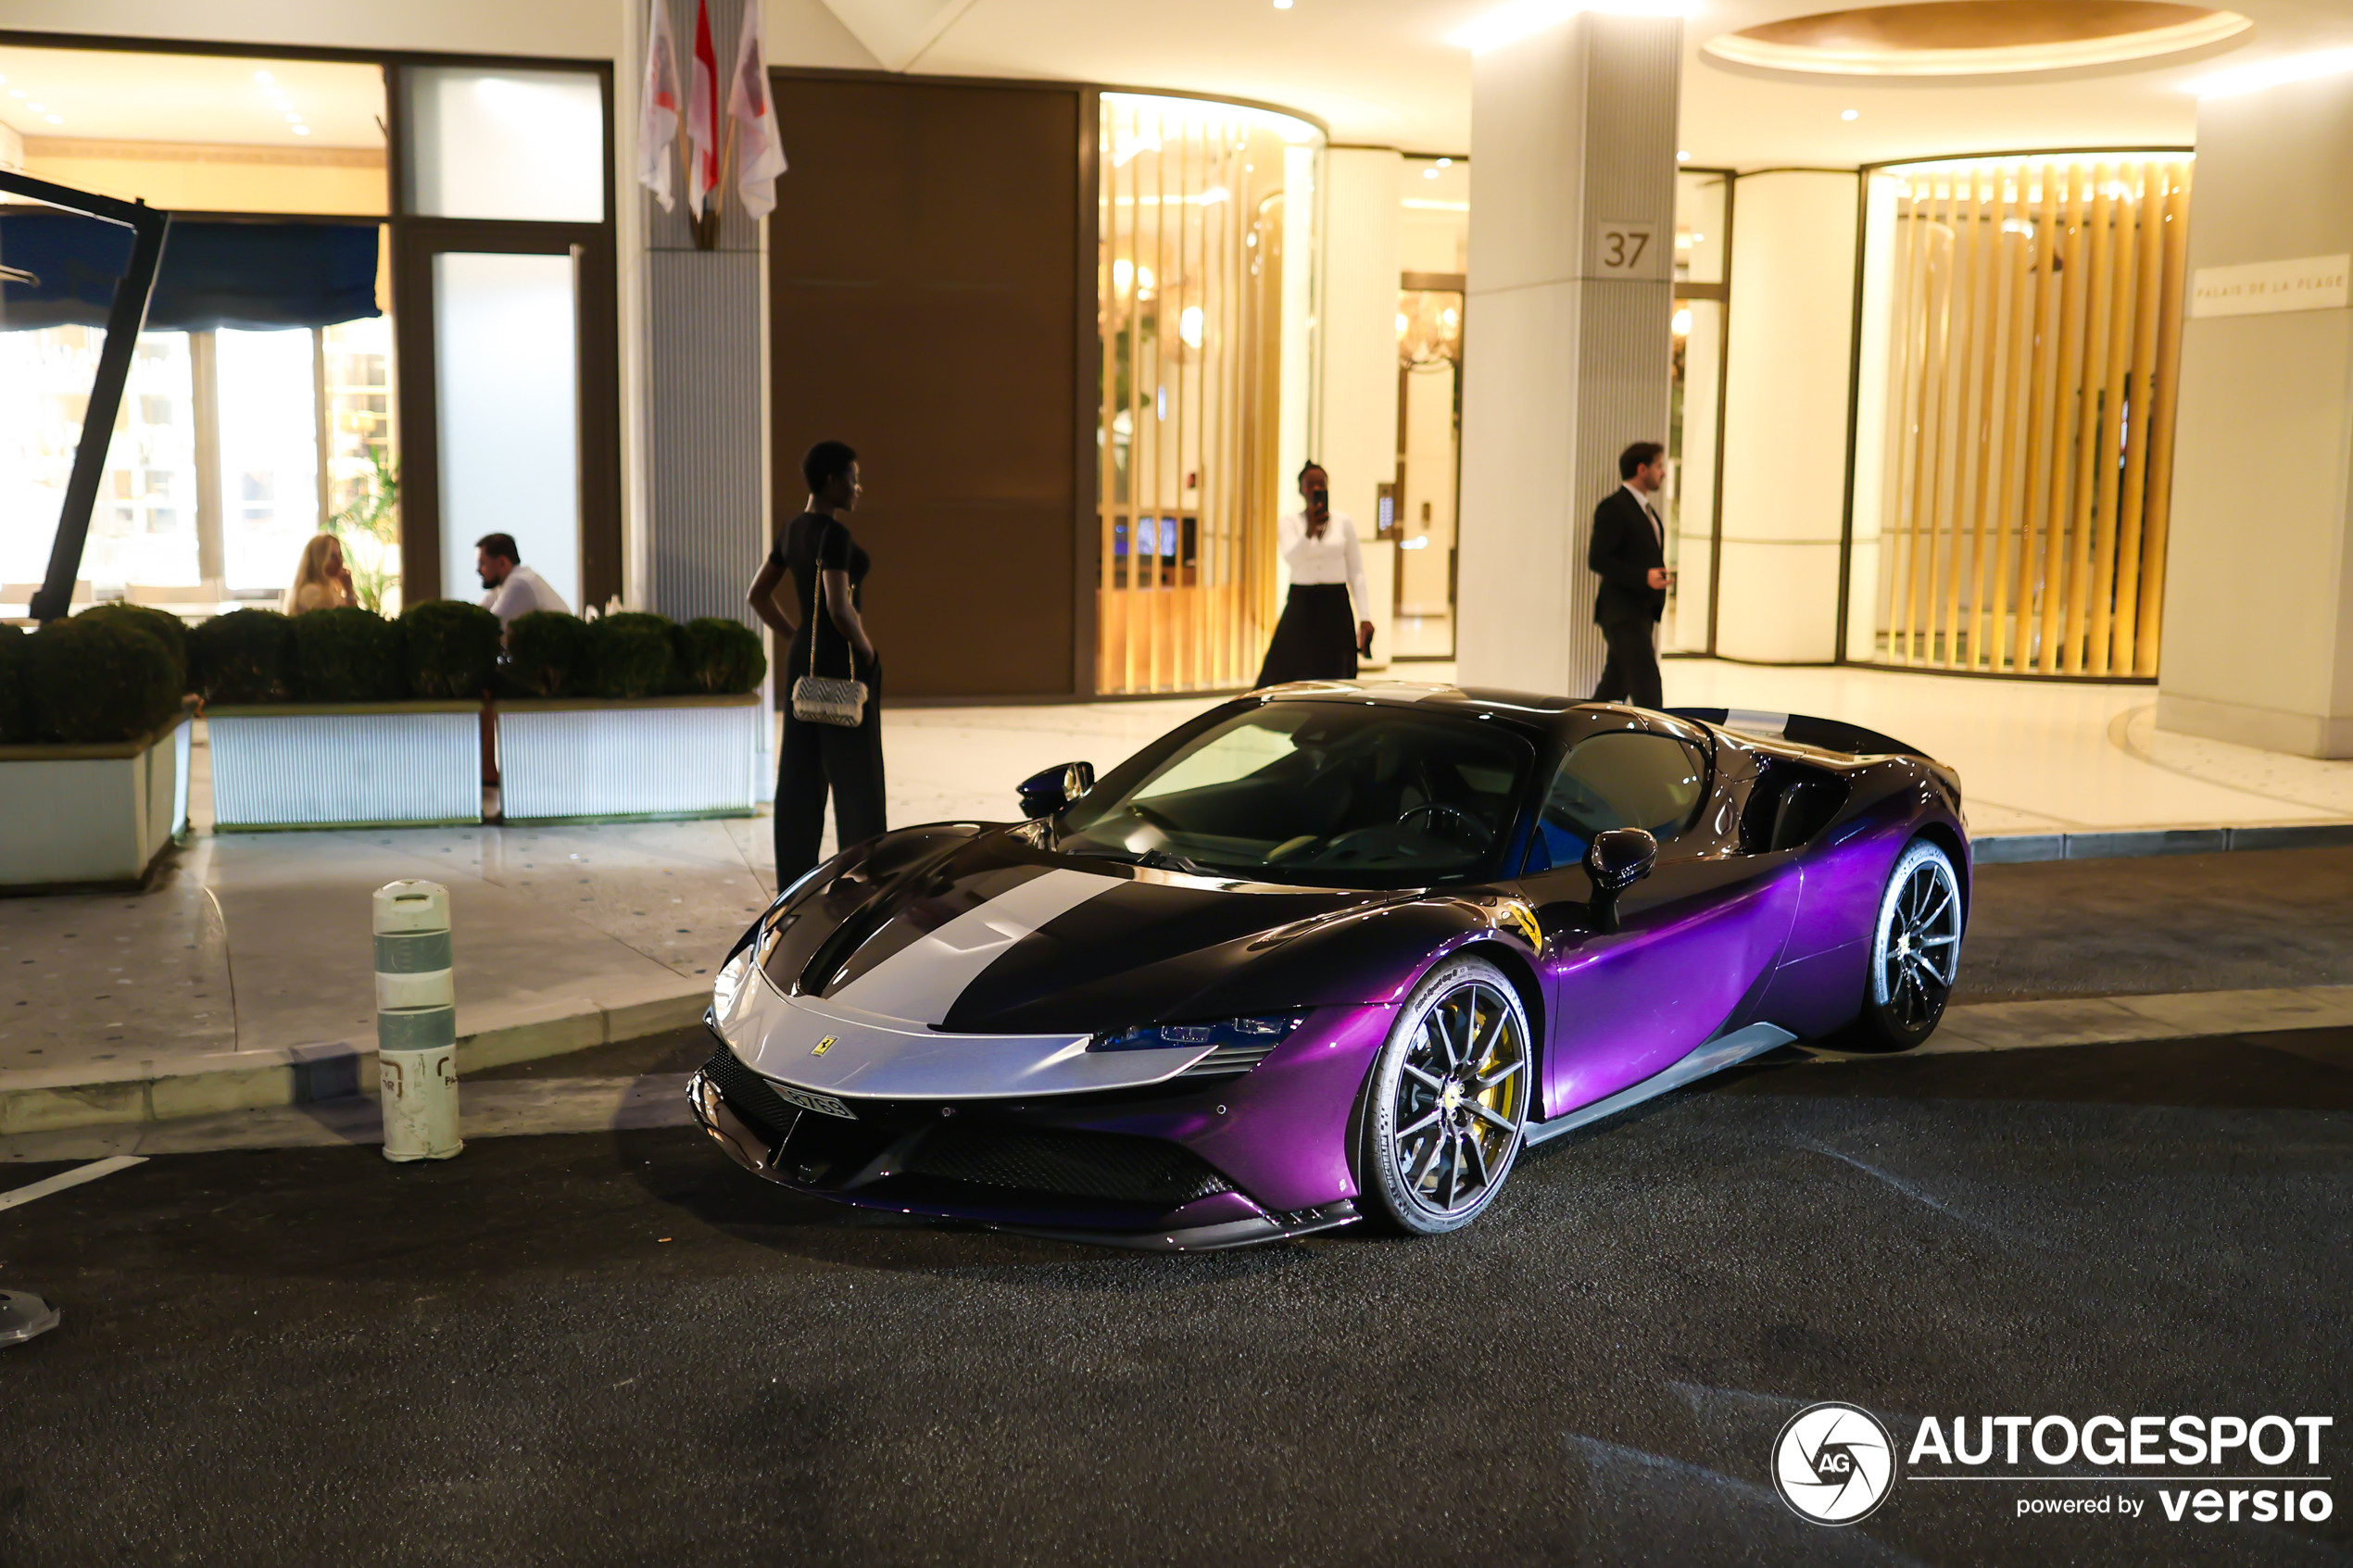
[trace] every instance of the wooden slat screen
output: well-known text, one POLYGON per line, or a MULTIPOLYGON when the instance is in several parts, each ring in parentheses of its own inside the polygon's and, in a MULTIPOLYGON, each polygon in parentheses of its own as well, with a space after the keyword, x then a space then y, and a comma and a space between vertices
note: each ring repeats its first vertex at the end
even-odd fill
POLYGON ((1097 692, 1111 695, 1244 686, 1253 679, 1273 624, 1285 143, 1265 116, 1218 104, 1105 94, 1101 96, 1099 294, 1101 394, 1098 431, 1100 554, 1097 692))
POLYGON ((2148 677, 2157 672, 2192 160, 2187 155, 2111 154, 1978 160, 1894 169, 1890 351, 1876 656, 1883 662, 2008 673, 2148 677))

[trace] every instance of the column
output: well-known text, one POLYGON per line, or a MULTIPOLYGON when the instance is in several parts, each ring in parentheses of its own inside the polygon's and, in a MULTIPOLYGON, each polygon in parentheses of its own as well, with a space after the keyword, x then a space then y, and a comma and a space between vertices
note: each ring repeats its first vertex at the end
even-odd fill
POLYGON ((1786 170, 1739 178, 1732 231, 1734 298, 1728 315, 1721 549, 1718 569, 1717 653, 1725 657, 1764 662, 1828 662, 1835 658, 1840 553, 1846 489, 1858 175, 1838 171, 1786 170))
POLYGON ((2157 720, 2161 728, 2323 759, 2353 756, 2353 308, 2348 308, 2347 254, 2353 252, 2353 206, 2335 194, 2353 175, 2353 73, 2201 101, 2189 241, 2190 300, 2183 342, 2157 720))
POLYGON ((1371 603, 1358 611, 1376 624, 1374 666, 1385 666, 1390 657, 1396 548, 1393 541, 1376 542, 1378 486, 1394 479, 1397 465, 1398 387, 1396 314, 1401 270, 1400 203, 1403 158, 1392 149, 1337 148, 1327 151, 1325 187, 1321 378, 1322 448, 1317 454, 1332 479, 1332 506, 1354 519, 1363 546, 1371 603))
POLYGON ((1617 484, 1617 454, 1633 440, 1665 440, 1669 404, 1672 232, 1681 27, 1680 19, 1584 13, 1475 57, 1470 260, 1467 282, 1457 666, 1464 683, 1581 696, 1592 691, 1605 654, 1592 614, 1595 580, 1585 565, 1593 507, 1617 484))

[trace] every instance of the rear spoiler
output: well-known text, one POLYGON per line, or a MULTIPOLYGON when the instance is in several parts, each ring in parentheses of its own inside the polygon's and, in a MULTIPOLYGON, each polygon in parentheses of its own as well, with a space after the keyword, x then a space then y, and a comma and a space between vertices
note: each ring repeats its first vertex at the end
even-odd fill
POLYGON ((1677 709, 1666 710, 1674 716, 1743 733, 1855 756, 1902 755, 1935 760, 1922 750, 1884 734, 1838 721, 1805 715, 1736 709, 1677 709))

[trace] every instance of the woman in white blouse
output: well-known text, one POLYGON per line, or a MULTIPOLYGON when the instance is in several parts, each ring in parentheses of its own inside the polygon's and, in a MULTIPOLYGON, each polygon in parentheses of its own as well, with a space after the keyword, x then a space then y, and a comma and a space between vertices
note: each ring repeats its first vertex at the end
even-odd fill
POLYGON ((1295 681, 1354 679, 1359 653, 1368 650, 1374 625, 1363 616, 1369 604, 1360 545, 1353 520, 1329 508, 1328 478, 1321 465, 1311 460, 1301 470, 1298 483, 1304 504, 1301 510, 1283 516, 1278 526, 1278 547, 1290 577, 1290 594, 1256 683, 1260 687, 1295 681))

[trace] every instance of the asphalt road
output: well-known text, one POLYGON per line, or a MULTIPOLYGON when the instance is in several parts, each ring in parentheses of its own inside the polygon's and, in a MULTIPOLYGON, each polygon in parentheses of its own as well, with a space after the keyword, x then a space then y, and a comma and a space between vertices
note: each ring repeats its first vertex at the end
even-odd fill
POLYGON ((684 1129, 478 1142, 447 1165, 394 1167, 361 1148, 168 1157, 0 1214, 0 1284, 43 1291, 66 1311, 61 1329, 0 1356, 0 1563, 2320 1563, 2353 1560, 2353 1484, 2326 1523, 2168 1524, 2148 1484, 1898 1484, 1878 1513, 1844 1531, 1804 1524, 1769 1489, 1768 1452, 1788 1416, 1819 1399, 1866 1405, 1906 1439, 1924 1415, 2334 1414, 2327 1458, 2353 1440, 2352 1031, 1831 1064, 1775 1060, 1542 1148, 1472 1231, 1420 1243, 1347 1234, 1208 1257, 1144 1255, 848 1217, 762 1187, 684 1129), (2016 1517, 2020 1497, 2141 1497, 2143 1517, 2016 1517))

